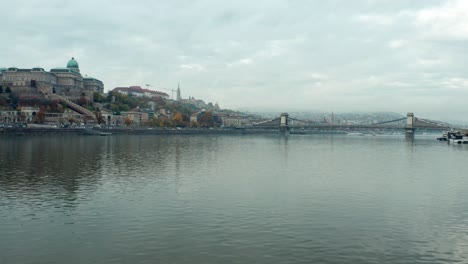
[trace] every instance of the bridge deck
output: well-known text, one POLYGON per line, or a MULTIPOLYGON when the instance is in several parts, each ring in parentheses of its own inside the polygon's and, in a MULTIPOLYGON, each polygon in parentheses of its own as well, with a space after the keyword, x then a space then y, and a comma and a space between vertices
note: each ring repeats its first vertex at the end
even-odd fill
MULTIPOLYGON (((372 130, 383 129, 390 129, 395 130, 399 129, 404 130, 410 128, 410 129, 435 130, 445 130, 454 129, 454 128, 445 123, 440 123, 424 119, 416 118, 413 119, 413 126, 409 127, 406 125, 407 118, 401 118, 393 120, 385 121, 373 124, 341 124, 321 123, 305 120, 301 120, 290 117, 288 119, 288 128, 297 129, 312 129, 335 130, 355 130, 368 129, 372 130)), ((280 128, 280 118, 274 118, 276 119, 267 120, 253 125, 253 127, 259 128, 276 129, 280 128)))

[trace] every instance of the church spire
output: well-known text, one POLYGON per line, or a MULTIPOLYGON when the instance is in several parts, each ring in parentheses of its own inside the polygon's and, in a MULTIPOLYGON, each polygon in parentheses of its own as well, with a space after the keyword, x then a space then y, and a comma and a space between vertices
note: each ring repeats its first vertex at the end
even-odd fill
POLYGON ((180 85, 178 82, 177 96, 177 101, 181 101, 182 100, 181 96, 180 85))

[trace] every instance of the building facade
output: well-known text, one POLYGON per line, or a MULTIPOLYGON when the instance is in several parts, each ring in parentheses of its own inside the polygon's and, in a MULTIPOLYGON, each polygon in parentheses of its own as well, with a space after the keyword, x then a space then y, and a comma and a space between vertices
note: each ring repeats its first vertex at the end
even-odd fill
POLYGON ((244 127, 249 123, 249 119, 245 117, 241 116, 223 116, 222 119, 222 125, 226 127, 244 127))
POLYGON ((94 92, 103 93, 104 89, 104 84, 100 80, 90 77, 84 77, 81 75, 78 62, 73 58, 63 67, 54 68, 47 72, 42 68, 38 67, 30 69, 22 69, 14 67, 6 68, 0 68, 0 83, 4 88, 9 87, 12 93, 16 94, 21 98, 30 97, 40 99, 48 98, 50 95, 55 94, 62 96, 70 100, 77 100, 82 97, 92 102, 94 92))
POLYGON ((156 91, 147 89, 144 89, 139 86, 132 86, 128 87, 118 87, 113 89, 112 92, 117 92, 128 96, 143 97, 153 98, 154 97, 160 97, 165 99, 169 99, 169 95, 163 92, 156 91))

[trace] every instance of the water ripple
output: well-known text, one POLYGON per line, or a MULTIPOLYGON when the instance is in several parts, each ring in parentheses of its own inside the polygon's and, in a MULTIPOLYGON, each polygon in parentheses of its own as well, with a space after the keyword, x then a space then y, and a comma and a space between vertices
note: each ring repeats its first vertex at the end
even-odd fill
POLYGON ((112 136, 114 137, 1 138, 0 166, 2 170, 0 179, 0 263, 308 263, 468 263, 468 206, 467 179, 462 167, 449 165, 464 164, 466 149, 439 143, 432 139, 418 139, 411 144, 398 137, 367 137, 363 138, 318 136, 301 136, 284 139, 273 136, 112 136))

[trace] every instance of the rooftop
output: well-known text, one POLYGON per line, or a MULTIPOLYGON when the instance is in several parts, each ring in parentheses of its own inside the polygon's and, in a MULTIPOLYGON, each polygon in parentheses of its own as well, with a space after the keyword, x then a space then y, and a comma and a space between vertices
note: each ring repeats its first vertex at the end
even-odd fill
POLYGON ((78 63, 74 58, 73 56, 68 62, 66 67, 69 68, 74 68, 78 69, 79 68, 79 64, 78 63))
POLYGON ((75 70, 70 68, 58 67, 56 68, 54 68, 49 71, 52 72, 67 72, 72 73, 76 75, 81 75, 80 73, 75 70))
POLYGON ((117 87, 112 90, 115 91, 124 91, 134 93, 149 93, 157 95, 168 96, 170 96, 169 95, 163 92, 150 90, 148 89, 144 89, 139 86, 132 86, 128 87, 117 87))

